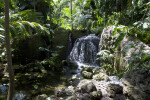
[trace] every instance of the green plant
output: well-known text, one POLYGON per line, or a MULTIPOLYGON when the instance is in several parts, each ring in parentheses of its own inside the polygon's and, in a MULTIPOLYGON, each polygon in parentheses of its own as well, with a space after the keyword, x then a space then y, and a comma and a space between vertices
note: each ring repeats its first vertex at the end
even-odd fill
POLYGON ((100 50, 102 51, 98 52, 97 56, 98 54, 100 62, 100 66, 102 66, 106 71, 109 75, 111 75, 115 74, 115 69, 113 67, 113 61, 114 55, 112 54, 111 53, 109 50, 100 50))
POLYGON ((55 72, 60 71, 62 71, 62 67, 63 69, 62 65, 61 60, 60 62, 59 56, 57 52, 53 52, 52 54, 51 52, 51 57, 48 59, 43 60, 41 63, 45 68, 45 69, 49 69, 55 72))
MULTIPOLYGON (((10 25, 10 30, 11 36, 12 38, 21 36, 22 37, 28 36, 34 34, 35 34, 34 31, 38 33, 46 32, 46 33, 50 34, 50 33, 47 29, 47 28, 43 26, 38 23, 34 22, 31 22, 23 20, 21 20, 26 18, 24 18, 25 16, 23 18, 24 13, 27 13, 28 12, 28 14, 32 13, 31 11, 22 11, 24 12, 20 12, 16 14, 11 14, 10 17, 10 22, 9 27, 10 25)), ((5 31, 4 28, 4 17, 2 17, 4 16, 0 17, 0 23, 1 21, 0 30, 2 32, 1 34, 3 35, 5 31)))

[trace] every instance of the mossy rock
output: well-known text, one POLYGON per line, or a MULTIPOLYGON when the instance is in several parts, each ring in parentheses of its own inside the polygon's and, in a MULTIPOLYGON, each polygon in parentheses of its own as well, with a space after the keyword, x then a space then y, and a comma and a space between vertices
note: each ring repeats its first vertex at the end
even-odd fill
POLYGON ((99 100, 102 96, 102 92, 100 91, 94 91, 90 93, 91 99, 93 100, 97 100, 98 99, 99 100))
POLYGON ((105 69, 101 68, 95 68, 92 70, 94 75, 101 73, 106 73, 105 69))
POLYGON ((76 97, 77 96, 70 96, 65 99, 67 100, 77 100, 76 97))
POLYGON ((88 79, 92 79, 93 74, 91 72, 83 71, 82 70, 82 74, 83 78, 88 79))
POLYGON ((46 100, 47 97, 49 97, 45 94, 41 94, 43 95, 39 95, 34 99, 37 100, 46 100))
POLYGON ((88 82, 90 83, 83 84, 81 87, 81 92, 84 93, 89 93, 95 91, 97 91, 96 86, 92 83, 94 82, 88 82))
POLYGON ((84 67, 82 71, 85 71, 93 73, 93 71, 94 67, 84 67))
POLYGON ((109 77, 106 73, 102 73, 100 72, 99 74, 93 75, 93 79, 99 81, 109 81, 109 77))
POLYGON ((116 94, 122 94, 123 92, 123 87, 118 84, 108 84, 106 89, 107 93, 108 96, 111 97, 115 97, 116 94))

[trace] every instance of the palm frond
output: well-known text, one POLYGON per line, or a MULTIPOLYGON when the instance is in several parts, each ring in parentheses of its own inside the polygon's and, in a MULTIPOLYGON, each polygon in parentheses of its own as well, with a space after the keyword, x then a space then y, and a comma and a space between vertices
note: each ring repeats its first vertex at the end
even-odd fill
POLYGON ((47 34, 51 34, 50 33, 47 29, 47 28, 35 22, 30 22, 33 24, 39 29, 42 31, 46 32, 47 34))
POLYGON ((5 36, 0 34, 0 42, 4 42, 5 40, 5 36))
POLYGON ((6 31, 2 28, 0 28, 0 31, 6 31))

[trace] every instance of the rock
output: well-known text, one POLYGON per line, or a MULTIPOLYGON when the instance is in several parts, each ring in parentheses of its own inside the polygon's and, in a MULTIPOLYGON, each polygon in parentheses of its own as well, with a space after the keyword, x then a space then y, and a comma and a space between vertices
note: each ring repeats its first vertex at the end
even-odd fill
POLYGON ((105 96, 107 97, 102 97, 101 100, 114 100, 116 99, 112 98, 105 96))
POLYGON ((47 99, 47 95, 45 94, 41 94, 43 95, 38 95, 35 100, 47 100, 46 97, 47 99))
POLYGON ((55 96, 57 95, 52 95, 51 98, 51 100, 60 100, 59 97, 55 96))
POLYGON ((91 72, 83 71, 82 70, 82 74, 83 78, 88 79, 92 79, 93 74, 91 72))
POLYGON ((82 85, 81 88, 81 92, 86 93, 88 93, 96 90, 96 89, 95 85, 91 82, 90 83, 82 85))
POLYGON ((112 59, 100 60, 101 64, 101 66, 104 66, 106 63, 112 65, 118 71, 124 70, 125 68, 129 67, 131 68, 136 67, 141 68, 139 67, 144 67, 149 66, 150 60, 147 59, 144 63, 145 64, 141 63, 141 59, 142 60, 147 56, 148 59, 150 56, 150 47, 141 41, 139 40, 135 37, 131 36, 125 37, 119 42, 118 41, 118 37, 121 35, 118 33, 117 33, 114 35, 112 34, 114 30, 115 26, 109 26, 105 28, 104 28, 102 33, 101 36, 100 50, 106 50, 110 51, 110 54, 113 55, 114 55, 114 59, 112 59), (117 42, 118 43, 119 43, 118 46, 117 50, 113 50, 117 42))
POLYGON ((58 97, 63 97, 72 96, 74 93, 74 87, 72 86, 67 87, 69 88, 64 88, 55 92, 55 95, 58 97))
POLYGON ((77 75, 72 75, 72 76, 69 80, 68 78, 68 82, 70 85, 77 86, 77 85, 80 81, 81 79, 78 78, 77 75))
MULTIPOLYGON (((102 34, 101 34, 100 49, 101 53, 103 50, 107 51, 105 50, 109 51, 109 56, 105 59, 100 59, 100 66, 102 66, 102 67, 107 65, 108 64, 114 66, 114 63, 115 59, 113 59, 116 51, 115 52, 114 48, 116 44, 117 38, 121 35, 117 32, 114 36, 113 33, 115 26, 109 26, 105 28, 104 27, 102 34)), ((100 56, 102 56, 101 54, 100 56)))
POLYGON ((117 33, 114 35, 112 35, 114 30, 115 26, 109 26, 105 28, 104 28, 102 33, 101 36, 101 45, 100 43, 101 47, 100 45, 101 50, 108 50, 112 53, 114 53, 113 46, 114 45, 116 41, 119 36, 119 33, 117 33))
POLYGON ((70 96, 65 99, 67 100, 76 100, 76 96, 70 96))
POLYGON ((82 71, 85 71, 93 73, 93 71, 94 67, 84 67, 82 71))
POLYGON ((127 73, 122 79, 123 88, 123 92, 126 98, 126 99, 133 100, 150 100, 150 69, 136 69, 134 70, 133 70, 127 73))
POLYGON ((94 75, 101 73, 99 72, 106 73, 105 69, 101 68, 95 68, 92 70, 94 75))
POLYGON ((95 86, 92 81, 86 80, 81 80, 79 84, 78 83, 77 87, 79 90, 77 91, 81 91, 83 93, 87 93, 92 92, 97 90, 95 86))
POLYGON ((101 98, 101 100, 125 100, 124 96, 119 94, 116 94, 116 97, 112 98, 107 96, 101 98))
POLYGON ((105 72, 103 69, 91 67, 84 67, 81 73, 82 73, 83 78, 90 79, 92 79, 93 75, 97 74, 101 72, 102 72, 106 73, 105 72))
POLYGON ((109 97, 115 97, 117 93, 118 94, 122 94, 123 92, 123 87, 118 84, 108 84, 106 90, 108 94, 109 97))
POLYGON ((63 87, 63 89, 56 91, 55 94, 57 97, 62 97, 67 96, 65 89, 63 87))
POLYGON ((105 73, 101 73, 100 71, 100 73, 93 76, 93 79, 99 81, 109 81, 109 78, 107 74, 105 73))
MULTIPOLYGON (((122 68, 133 67, 137 66, 138 67, 143 67, 146 65, 140 64, 139 64, 140 62, 145 56, 150 57, 150 47, 141 41, 136 38, 137 37, 130 36, 125 38, 120 42, 120 44, 118 49, 119 51, 117 53, 119 59, 115 60, 117 61, 115 62, 119 64, 114 66, 116 66, 117 69, 117 67, 122 68)), ((148 60, 147 63, 144 63, 149 66, 148 64, 150 63, 150 60, 148 60)))
POLYGON ((91 96, 87 93, 77 93, 76 96, 77 96, 77 100, 93 100, 89 97, 91 96))
POLYGON ((102 92, 100 90, 98 91, 94 91, 90 93, 91 99, 94 100, 100 100, 102 96, 102 92))

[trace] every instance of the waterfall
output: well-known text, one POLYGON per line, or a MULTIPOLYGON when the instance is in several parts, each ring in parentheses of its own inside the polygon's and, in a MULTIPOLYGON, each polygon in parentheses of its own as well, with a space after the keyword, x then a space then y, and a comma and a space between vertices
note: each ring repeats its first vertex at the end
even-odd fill
POLYGON ((99 46, 100 38, 98 37, 94 34, 89 34, 91 35, 80 37, 82 38, 78 38, 75 42, 71 52, 70 53, 69 57, 70 61, 78 65, 78 69, 82 69, 82 67, 94 67, 98 66, 97 55, 99 48, 99 46))

